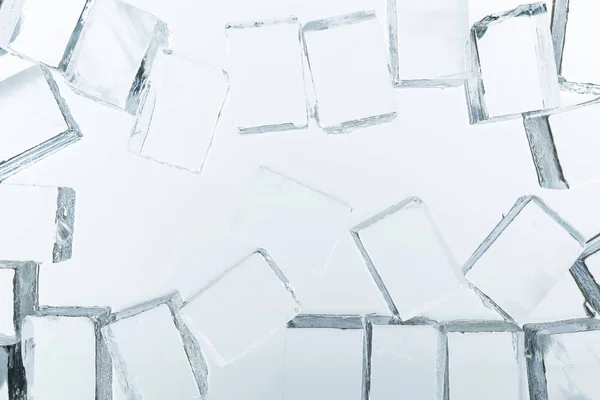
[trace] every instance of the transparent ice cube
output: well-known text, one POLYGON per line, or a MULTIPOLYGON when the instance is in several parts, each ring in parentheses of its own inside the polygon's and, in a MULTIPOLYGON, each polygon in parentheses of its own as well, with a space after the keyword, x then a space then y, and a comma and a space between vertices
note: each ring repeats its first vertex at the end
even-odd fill
POLYGON ((355 129, 393 120, 397 116, 394 106, 392 86, 387 66, 386 53, 379 20, 374 12, 368 11, 329 18, 306 23, 303 27, 303 32, 314 91, 316 95, 315 116, 320 127, 329 133, 342 133, 355 129))
POLYGON ((226 26, 230 65, 229 72, 232 84, 231 100, 234 110, 234 122, 241 133, 259 133, 295 129, 302 129, 308 127, 308 110, 303 63, 303 48, 301 42, 300 25, 296 16, 282 19, 231 24, 226 26))

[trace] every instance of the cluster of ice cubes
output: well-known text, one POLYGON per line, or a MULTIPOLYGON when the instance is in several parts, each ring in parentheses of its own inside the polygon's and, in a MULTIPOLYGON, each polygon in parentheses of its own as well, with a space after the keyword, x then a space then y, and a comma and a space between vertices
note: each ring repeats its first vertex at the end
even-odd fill
MULTIPOLYGON (((67 261, 73 253, 75 191, 65 188, 0 184, 0 381, 0 400, 49 399, 210 399, 210 365, 226 366, 242 358, 275 332, 285 328, 284 399, 392 399, 400 392, 409 399, 530 399, 599 398, 600 322, 594 318, 600 307, 600 288, 594 278, 600 239, 588 240, 537 196, 520 197, 461 268, 420 197, 406 198, 350 228, 351 205, 263 166, 254 175, 232 226, 232 235, 251 243, 254 248, 205 286, 161 296, 126 309, 40 306, 38 299, 40 264, 67 261), (322 273, 343 234, 350 236, 389 309, 388 315, 301 314, 302 298, 279 266, 282 261, 303 271, 322 273), (581 302, 564 311, 553 307, 565 291, 581 291, 581 302)), ((463 86, 471 124, 522 118, 542 188, 565 189, 597 179, 598 162, 589 130, 598 119, 598 99, 574 103, 561 101, 563 91, 600 96, 600 68, 582 43, 591 41, 586 29, 595 23, 597 6, 593 0, 555 0, 551 22, 546 3, 525 4, 487 16, 470 27, 466 0, 389 0, 386 17, 369 10, 304 23, 294 16, 225 25, 231 65, 227 72, 177 53, 169 47, 168 23, 121 0, 5 0, 0 2, 0 107, 4 127, 0 137, 0 181, 83 138, 56 81, 65 81, 74 92, 136 117, 129 142, 130 151, 151 160, 197 173, 202 170, 224 107, 230 105, 240 135, 306 129, 313 121, 325 132, 339 134, 395 120, 394 89, 463 86), (182 101, 181 91, 193 93, 194 102, 182 101), (508 35, 520 35, 518 42, 505 40, 508 35), (381 21, 387 26, 387 35, 381 34, 381 21), (174 121, 186 129, 171 130, 174 121)))

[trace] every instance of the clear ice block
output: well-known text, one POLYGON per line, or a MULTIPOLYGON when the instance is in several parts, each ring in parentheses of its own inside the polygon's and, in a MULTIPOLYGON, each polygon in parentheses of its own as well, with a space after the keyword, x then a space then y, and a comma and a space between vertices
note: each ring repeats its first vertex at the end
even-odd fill
POLYGON ((449 393, 449 399, 460 400, 505 400, 509 399, 522 400, 527 400, 527 383, 523 332, 514 331, 494 332, 477 331, 471 332, 447 332, 447 372, 446 383, 449 393))
MULTIPOLYGON (((79 140, 82 135, 78 126, 71 116, 69 108, 64 101, 52 76, 44 67, 35 66, 22 70, 22 59, 8 67, 7 79, 0 81, 0 113, 3 123, 3 127, 0 133, 0 182, 22 169, 54 153, 79 140), (18 73, 14 74, 15 68, 18 73)), ((0 58, 1 65, 5 65, 6 60, 13 60, 18 57, 7 54, 3 54, 0 58)), ((7 259, 2 254, 0 258, 7 259)))
POLYGON ((389 50, 393 85, 401 87, 441 87, 462 85, 468 76, 467 61, 465 50, 469 41, 469 23, 468 4, 466 0, 437 0, 431 1, 409 0, 388 0, 387 13, 390 45, 389 50))
POLYGON ((125 110, 131 114, 135 114, 138 108, 141 94, 146 84, 155 57, 159 50, 166 45, 168 38, 168 29, 165 23, 152 15, 120 0, 94 0, 85 11, 85 18, 77 41, 65 60, 65 78, 75 91, 96 100, 125 110))
POLYGON ((600 110, 600 100, 595 100, 579 105, 558 109, 552 112, 533 113, 524 115, 524 124, 526 131, 541 187, 551 189, 565 189, 600 180, 600 162, 595 151, 600 143, 592 128, 600 122, 598 114, 600 110))
POLYGON ((168 50, 164 50, 157 55, 154 66, 149 76, 149 82, 142 93, 140 106, 129 143, 129 150, 141 156, 162 163, 197 173, 201 171, 209 152, 229 87, 224 71, 175 54, 168 50))
POLYGON ((38 265, 34 262, 20 262, 0 261, 0 346, 10 345, 18 342, 20 334, 20 328, 21 322, 25 315, 31 314, 38 306, 38 265))
POLYGON ((112 314, 109 318, 109 323, 102 328, 102 333, 118 374, 118 380, 123 392, 130 398, 149 400, 180 399, 190 399, 201 398, 201 393, 189 360, 183 337, 177 328, 175 315, 181 301, 172 296, 167 296, 112 314))
POLYGON ((102 381, 97 378, 106 375, 111 368, 111 362, 107 353, 98 352, 97 346, 99 337, 99 322, 108 315, 107 309, 85 309, 75 307, 71 308, 46 308, 24 318, 22 325, 22 355, 27 381, 27 398, 39 400, 49 399, 79 400, 96 399, 96 392, 102 393, 110 389, 110 381, 102 381))
POLYGON ((465 88, 470 119, 471 124, 486 121, 518 118, 525 112, 552 108, 560 106, 560 94, 547 10, 544 3, 524 4, 504 13, 489 15, 471 27, 471 44, 468 52, 474 76, 466 81, 465 88))
POLYGON ((459 289, 464 281, 464 277, 421 199, 412 196, 383 211, 352 228, 351 234, 363 257, 372 276, 383 295, 392 313, 406 320, 412 318, 449 294, 459 289))
POLYGON ((436 400, 440 399, 439 395, 443 390, 439 377, 445 366, 440 364, 438 360, 438 348, 443 336, 439 330, 431 325, 384 325, 372 324, 370 363, 370 400, 388 400, 393 393, 402 393, 402 397, 409 399, 430 400, 436 400))
POLYGON ((483 242, 463 267, 467 279, 485 294, 491 298, 493 302, 517 322, 524 323, 530 315, 575 262, 583 249, 585 242, 582 236, 552 210, 540 199, 534 196, 527 196, 520 199, 483 242))
POLYGON ((231 24, 226 25, 230 67, 229 71, 232 85, 231 94, 231 101, 234 111, 233 121, 241 133, 258 133, 306 128, 308 124, 308 107, 306 94, 305 73, 303 66, 303 48, 301 42, 300 25, 296 16, 282 19, 231 24))
POLYGON ((323 193, 273 171, 265 167, 260 167, 250 184, 246 197, 233 222, 233 230, 257 246, 267 249, 275 259, 287 259, 306 269, 324 271, 331 255, 348 221, 352 208, 345 204, 323 193))
POLYGON ((264 250, 257 250, 226 271, 196 295, 186 301, 180 312, 193 333, 196 333, 198 340, 208 342, 221 366, 230 363, 256 346, 277 330, 282 328, 300 312, 300 306, 288 281, 272 259, 264 250))
POLYGON ((313 85, 316 97, 315 116, 320 127, 329 133, 342 133, 355 129, 393 120, 396 116, 394 105, 392 85, 387 64, 385 48, 380 25, 375 12, 370 11, 344 15, 306 23, 303 28, 307 56, 313 85))
MULTIPOLYGON (((363 329, 360 329, 360 317, 357 317, 359 329, 348 328, 344 329, 337 328, 335 319, 330 319, 331 327, 322 324, 312 328, 308 325, 303 327, 291 328, 286 329, 286 340, 284 374, 284 400, 303 400, 309 398, 315 400, 343 399, 348 400, 360 400, 362 396, 363 358, 363 329)), ((349 321, 342 321, 343 326, 349 321)))
POLYGON ((16 334, 14 324, 14 303, 15 297, 14 288, 15 270, 11 268, 4 268, 0 267, 0 345, 6 345, 14 343, 16 340, 16 334))
POLYGON ((42 63, 53 68, 58 68, 62 66, 63 59, 76 39, 81 28, 81 18, 85 8, 92 0, 5 0, 0 5, 0 43, 12 52, 30 60, 42 63))
POLYGON ((75 192, 69 188, 0 184, 0 223, 5 229, 0 241, 0 259, 25 261, 30 260, 41 262, 47 261, 55 263, 71 259, 74 222, 75 192))

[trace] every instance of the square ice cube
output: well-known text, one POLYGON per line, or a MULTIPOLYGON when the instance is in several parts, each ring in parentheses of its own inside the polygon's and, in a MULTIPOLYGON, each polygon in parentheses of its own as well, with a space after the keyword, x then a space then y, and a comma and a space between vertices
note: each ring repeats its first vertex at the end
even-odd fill
POLYGON ((200 174, 209 152, 229 87, 224 71, 219 69, 201 64, 195 61, 165 50, 158 53, 147 84, 141 97, 141 103, 129 143, 129 150, 141 156, 162 163, 200 174))
POLYGON ((71 116, 69 109, 64 101, 50 72, 41 66, 32 66, 23 70, 22 60, 16 61, 17 57, 5 53, 0 58, 0 65, 5 66, 7 62, 13 62, 6 72, 8 76, 5 80, 0 81, 0 112, 2 116, 3 126, 0 136, 0 181, 79 140, 82 135, 78 126, 71 116))
POLYGON ((469 39, 469 22, 468 5, 466 0, 435 0, 431 1, 411 0, 388 0, 387 11, 392 79, 395 86, 420 87, 438 87, 463 85, 464 79, 468 78, 466 50, 469 39))
POLYGON ((467 279, 484 293, 491 298, 494 303, 521 325, 529 316, 576 261, 585 243, 583 237, 538 198, 534 196, 528 196, 518 200, 515 205, 483 242, 463 267, 467 279))
POLYGON ((348 221, 352 208, 330 196, 264 167, 260 167, 251 182, 245 199, 233 222, 233 230, 242 235, 257 246, 267 249, 275 259, 286 259, 306 269, 324 271, 331 255, 348 221))
POLYGON ((226 30, 229 54, 229 71, 232 85, 231 100, 234 111, 234 122, 241 133, 257 133, 306 128, 308 124, 308 107, 306 93, 300 25, 296 16, 282 19, 228 24, 226 30))
POLYGON ((74 90, 93 99, 125 110, 131 114, 135 114, 139 104, 141 92, 144 88, 156 54, 167 43, 168 31, 166 24, 154 16, 120 0, 94 0, 89 6, 79 36, 71 52, 65 60, 65 78, 74 90))
POLYGON ((510 11, 491 15, 474 24, 471 30, 471 43, 469 53, 474 76, 466 81, 465 86, 470 119, 471 124, 491 120, 497 120, 521 117, 521 113, 557 107, 560 105, 560 93, 547 11, 545 3, 534 3, 522 5, 510 11))
POLYGON ((392 84, 390 79, 381 27, 375 12, 369 11, 333 17, 306 23, 303 27, 307 56, 316 97, 315 114, 319 126, 329 133, 342 133, 355 129, 393 120, 396 116, 394 105, 392 84))
POLYGON ((415 197, 406 199, 368 219, 352 229, 351 233, 358 248, 363 257, 372 276, 382 293, 392 313, 406 320, 417 315, 447 295, 459 289, 464 282, 464 277, 421 199, 415 197))

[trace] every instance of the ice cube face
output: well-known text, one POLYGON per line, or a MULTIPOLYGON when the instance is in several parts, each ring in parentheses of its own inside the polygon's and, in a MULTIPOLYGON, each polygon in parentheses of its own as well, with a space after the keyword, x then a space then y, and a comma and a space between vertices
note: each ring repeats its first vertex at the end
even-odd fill
POLYGON ((10 51, 32 61, 40 62, 50 67, 57 68, 62 66, 64 56, 69 50, 77 36, 77 32, 81 23, 80 19, 90 0, 57 0, 53 1, 37 0, 5 0, 0 6, 0 44, 7 47, 10 51))
POLYGON ((475 252, 463 268, 467 279, 488 296, 505 312, 518 323, 522 324, 542 301, 575 262, 583 249, 584 243, 583 237, 565 221, 561 219, 539 199, 535 197, 526 197, 520 199, 475 252))
POLYGON ((336 245, 348 221, 351 207, 325 194, 262 166, 254 176, 247 191, 247 195, 235 218, 232 229, 252 243, 267 250, 276 259, 286 259, 305 269, 323 272, 336 245))
POLYGON ((465 54, 469 38, 469 24, 468 5, 466 0, 437 0, 424 2, 417 0, 388 0, 387 16, 388 20, 390 64, 394 86, 407 87, 438 87, 462 85, 464 80, 469 76, 465 54))
POLYGON ((209 152, 229 87, 224 71, 213 67, 207 66, 165 50, 158 53, 147 84, 142 94, 140 107, 129 143, 129 149, 136 154, 154 161, 200 174, 209 152))
POLYGON ((491 15, 474 24, 471 30, 471 43, 470 48, 471 68, 474 72, 474 77, 466 80, 466 94, 471 124, 485 121, 518 118, 525 112, 554 108, 560 106, 560 94, 548 14, 545 3, 534 3, 520 6, 504 13, 491 15), (512 37, 519 37, 520 41, 506 40, 512 37))
POLYGON ((7 66, 5 72, 8 77, 0 82, 0 109, 3 120, 3 128, 0 134, 0 181, 54 153, 78 141, 82 135, 59 91, 55 81, 47 69, 40 66, 30 66, 24 69, 23 61, 12 55, 6 54, 0 56, 0 68, 7 66))
POLYGON ((133 115, 137 112, 141 94, 147 83, 147 79, 157 52, 165 46, 168 38, 168 30, 166 24, 150 14, 119 0, 95 0, 86 11, 85 19, 79 37, 65 62, 65 78, 74 90, 93 99, 127 111, 133 115))
POLYGON ((300 311, 300 306, 284 275, 267 253, 263 249, 253 253, 228 270, 209 286, 187 301, 181 310, 181 314, 199 341, 208 342, 217 357, 217 362, 222 365, 230 363, 256 346, 277 330, 286 327, 287 322, 294 318, 300 311))
POLYGON ((565 189, 600 180, 600 163, 594 150, 600 143, 596 135, 590 129, 600 122, 598 115, 600 108, 600 101, 593 101, 581 105, 557 110, 553 112, 535 113, 524 116, 524 125, 526 129, 538 175, 540 186, 551 189, 565 189))
POLYGON ((379 20, 374 12, 360 12, 306 23, 303 28, 309 66, 316 99, 315 116, 320 127, 329 133, 343 133, 359 128, 392 121, 396 116, 393 98, 393 91, 388 70, 384 43, 379 20))
POLYGON ((421 199, 417 198, 408 198, 370 218, 352 229, 351 233, 373 278, 381 291, 392 312, 403 319, 410 319, 447 295, 459 289, 464 281, 463 275, 445 243, 421 199))
POLYGON ((323 327, 321 328, 287 328, 286 333, 286 340, 284 374, 284 400, 299 400, 309 398, 317 400, 328 400, 334 398, 353 400, 360 400, 362 396, 363 340, 363 329, 336 329, 323 327))
POLYGON ((229 53, 229 72, 232 84, 231 101, 234 112, 234 122, 241 133, 259 133, 306 128, 308 124, 308 115, 303 54, 303 48, 301 41, 300 25, 296 16, 283 19, 227 24, 226 31, 229 53))

